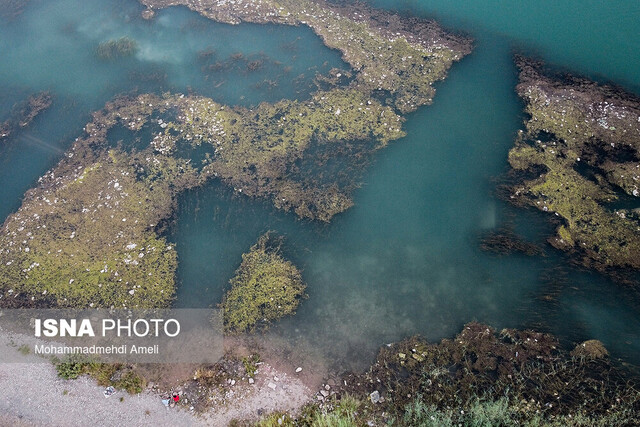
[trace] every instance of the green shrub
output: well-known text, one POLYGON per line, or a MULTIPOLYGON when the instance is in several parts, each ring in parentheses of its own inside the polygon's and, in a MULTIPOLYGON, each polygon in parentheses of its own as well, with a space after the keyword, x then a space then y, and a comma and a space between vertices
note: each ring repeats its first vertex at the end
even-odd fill
POLYGON ((86 371, 88 364, 86 361, 78 357, 70 357, 67 361, 63 362, 59 362, 55 364, 58 376, 64 379, 76 379, 81 375, 87 373, 86 371))
POLYGON ((121 378, 113 383, 114 387, 125 390, 131 394, 136 394, 141 392, 146 386, 146 382, 144 378, 133 371, 129 371, 122 375, 121 378))

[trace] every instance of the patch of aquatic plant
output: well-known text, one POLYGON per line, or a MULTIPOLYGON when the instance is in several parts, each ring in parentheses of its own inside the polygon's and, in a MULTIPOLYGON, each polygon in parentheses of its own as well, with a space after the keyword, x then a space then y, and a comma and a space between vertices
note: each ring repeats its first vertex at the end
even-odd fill
POLYGON ((340 6, 320 0, 251 0, 247 2, 224 2, 212 7, 207 4, 188 1, 162 0, 140 0, 151 9, 183 4, 216 21, 236 24, 240 22, 277 23, 292 25, 307 25, 320 36, 328 47, 340 50, 345 61, 356 71, 356 86, 361 92, 388 91, 393 98, 389 101, 401 112, 408 112, 431 102, 435 92, 431 84, 444 78, 450 65, 471 51, 470 39, 445 33, 436 23, 401 16, 387 12, 371 9, 361 4, 353 4, 340 6))
POLYGON ((403 120, 391 109, 353 89, 336 89, 331 91, 316 93, 312 99, 304 102, 284 100, 274 104, 264 103, 253 109, 229 108, 218 104, 207 98, 190 97, 184 101, 183 113, 178 122, 172 123, 158 139, 172 141, 179 137, 191 141, 195 144, 208 143, 215 147, 215 154, 203 171, 207 175, 221 178, 238 192, 253 197, 270 197, 277 208, 296 211, 297 216, 327 221, 352 205, 349 191, 356 186, 353 182, 345 186, 333 185, 318 186, 313 178, 299 180, 291 173, 293 164, 301 159, 315 159, 314 151, 308 149, 314 139, 327 143, 334 155, 348 154, 347 163, 355 167, 361 158, 404 135, 401 127, 403 120), (374 140, 377 144, 359 144, 357 150, 351 150, 350 140, 374 140), (173 137, 169 132, 180 132, 173 137))
POLYGON ((230 281, 230 289, 225 293, 221 307, 224 312, 224 328, 227 333, 235 334, 254 331, 258 328, 264 328, 274 321, 284 316, 294 314, 301 299, 305 297, 304 291, 306 286, 303 282, 300 271, 289 261, 285 260, 279 253, 280 242, 272 235, 268 233, 259 238, 258 242, 252 246, 250 251, 242 256, 242 262, 235 275, 230 281))
POLYGON ((519 236, 509 227, 503 227, 503 228, 483 234, 480 238, 480 248, 485 251, 491 252, 500 255, 508 255, 515 252, 524 254, 528 256, 544 255, 543 249, 537 245, 524 240, 519 236))
POLYGON ((100 43, 96 49, 96 55, 103 60, 113 60, 134 55, 138 51, 138 46, 135 40, 125 36, 115 39, 113 39, 100 43))
POLYGON ((280 419, 296 426, 365 425, 436 426, 481 425, 494 426, 583 425, 587 426, 636 425, 640 420, 640 393, 636 377, 622 367, 614 366, 602 344, 593 340, 580 344, 571 352, 562 350, 553 336, 537 332, 505 329, 498 334, 489 326, 470 322, 455 339, 445 339, 435 345, 416 337, 383 347, 369 371, 363 374, 346 374, 338 386, 331 388, 337 396, 308 406, 295 416, 278 413, 276 417, 266 416, 261 422, 268 424, 280 419))
POLYGON ((640 405, 640 395, 629 381, 629 374, 613 366, 599 345, 581 345, 572 355, 561 349, 553 337, 538 332, 504 329, 498 336, 493 329, 479 323, 469 323, 455 339, 431 345, 418 339, 413 339, 382 350, 367 378, 373 387, 378 379, 389 392, 385 394, 387 399, 403 406, 412 402, 405 396, 421 394, 423 402, 441 408, 473 405, 477 398, 491 401, 504 396, 509 397, 509 406, 526 416, 541 414, 547 417, 585 412, 595 416, 606 414, 622 402, 640 405), (409 371, 409 377, 401 380, 403 370, 409 371))
POLYGON ((515 147, 509 152, 509 162, 515 170, 525 171, 542 168, 542 172, 524 179, 512 188, 511 200, 519 204, 528 204, 546 212, 553 213, 564 221, 557 229, 557 236, 549 240, 555 247, 579 253, 585 265, 604 270, 610 267, 623 267, 640 268, 640 221, 623 211, 611 211, 607 205, 616 200, 621 190, 633 197, 640 197, 640 103, 637 98, 618 89, 569 76, 553 77, 542 73, 540 64, 519 58, 518 63, 521 70, 518 94, 526 101, 526 111, 530 116, 525 124, 527 128, 519 133, 515 147))
POLYGON ((14 105, 9 118, 0 124, 0 142, 10 137, 16 131, 29 125, 40 113, 49 108, 52 102, 52 95, 48 92, 41 92, 30 96, 25 100, 14 105))
POLYGON ((168 305, 174 295, 174 275, 177 262, 175 248, 158 234, 163 222, 173 213, 175 195, 181 190, 200 184, 197 172, 189 165, 189 160, 163 155, 149 147, 139 152, 124 153, 117 149, 109 149, 106 138, 108 130, 117 124, 124 124, 130 129, 139 129, 154 109, 166 107, 157 96, 143 96, 133 100, 117 100, 93 115, 95 119, 85 127, 86 135, 78 139, 62 161, 51 171, 41 178, 38 186, 29 192, 20 209, 6 220, 0 234, 0 305, 9 306, 17 300, 56 306, 89 307, 162 307, 168 305))
POLYGON ((0 281, 6 299, 22 292, 34 298, 45 298, 58 306, 143 307, 165 307, 173 296, 173 273, 176 267, 176 252, 166 241, 155 234, 154 226, 173 209, 169 183, 156 182, 153 187, 136 178, 136 170, 129 159, 114 151, 110 151, 94 163, 80 170, 80 174, 56 188, 49 188, 24 204, 7 222, 2 236, 3 248, 0 254, 2 261, 2 277, 0 281))

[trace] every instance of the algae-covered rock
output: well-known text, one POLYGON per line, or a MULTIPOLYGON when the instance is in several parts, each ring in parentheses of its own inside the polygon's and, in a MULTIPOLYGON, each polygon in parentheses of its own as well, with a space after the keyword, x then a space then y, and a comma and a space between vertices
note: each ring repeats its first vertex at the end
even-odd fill
POLYGON ((224 312, 224 319, 225 331, 232 334, 247 332, 252 332, 259 327, 265 327, 270 323, 284 316, 294 314, 301 299, 305 297, 304 291, 306 287, 302 280, 300 271, 290 262, 284 259, 279 252, 279 243, 271 234, 267 233, 259 238, 258 242, 252 246, 250 251, 242 256, 242 262, 235 275, 230 281, 231 288, 226 292, 221 305, 224 312))
POLYGON ((516 90, 525 102, 529 117, 525 123, 525 130, 519 133, 515 146, 509 153, 509 161, 514 170, 525 172, 525 177, 512 188, 511 200, 518 204, 526 204, 563 219, 555 237, 549 240, 557 248, 577 252, 585 265, 603 270, 613 267, 640 268, 640 222, 632 215, 613 209, 610 204, 624 196, 638 197, 640 184, 640 99, 619 89, 570 76, 545 74, 540 64, 519 57, 520 80, 516 90))

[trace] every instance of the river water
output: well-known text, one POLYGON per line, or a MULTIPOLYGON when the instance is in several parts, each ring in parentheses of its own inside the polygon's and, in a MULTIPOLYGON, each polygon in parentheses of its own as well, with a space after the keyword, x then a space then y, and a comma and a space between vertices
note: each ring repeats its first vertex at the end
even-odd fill
MULTIPOLYGON (((409 115, 405 126, 407 136, 378 153, 354 196, 355 206, 326 225, 297 220, 293 215, 276 211, 267 203, 235 196, 216 181, 181 196, 176 220, 168 236, 177 246, 179 257, 177 307, 216 306, 243 254, 265 230, 274 230, 287 237, 282 252, 302 269, 309 296, 300 306, 297 314, 271 327, 265 341, 286 347, 292 358, 312 357, 333 368, 363 368, 380 345, 418 333, 433 341, 456 334, 467 321, 476 320, 497 327, 534 327, 557 334, 566 345, 592 338, 601 339, 615 357, 640 363, 640 302, 636 295, 597 274, 571 269, 564 255, 546 245, 546 257, 497 256, 480 251, 478 235, 509 223, 531 242, 545 245, 545 236, 553 232, 542 213, 514 208, 494 197, 496 178, 508 170, 507 153, 522 122, 522 105, 514 92, 517 76, 512 59, 513 52, 533 53, 559 67, 618 84, 640 93, 640 4, 636 1, 610 2, 605 10, 597 1, 496 2, 487 0, 466 2, 374 0, 374 4, 441 21, 449 29, 468 33, 476 40, 474 53, 453 66, 447 80, 438 84, 434 104, 409 115)), ((140 19, 141 7, 132 0, 51 1, 31 0, 22 15, 10 20, 0 17, 0 121, 7 117, 13 103, 30 93, 49 89, 55 98, 52 107, 0 149, 0 216, 4 217, 19 207, 22 196, 48 168, 53 166, 95 110, 118 93, 130 91, 193 91, 231 105, 254 105, 262 101, 308 97, 314 73, 347 66, 307 28, 249 25, 229 26, 209 21, 181 7, 159 12, 153 22, 140 19), (95 56, 98 43, 124 36, 135 38, 140 48, 134 57, 105 62, 95 56), (232 61, 233 53, 264 61, 260 70, 248 71, 232 61)))

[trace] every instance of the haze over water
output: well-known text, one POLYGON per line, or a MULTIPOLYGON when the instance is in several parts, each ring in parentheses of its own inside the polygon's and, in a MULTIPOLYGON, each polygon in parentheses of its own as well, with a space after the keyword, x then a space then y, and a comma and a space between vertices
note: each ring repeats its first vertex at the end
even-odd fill
MULTIPOLYGON (((508 223, 533 242, 543 244, 551 229, 542 213, 514 208, 494 198, 495 179, 508 169, 507 153, 522 122, 522 105, 514 91, 518 76, 511 57, 514 51, 535 52, 555 66, 576 71, 601 80, 610 80, 640 94, 639 32, 640 6, 635 0, 608 4, 605 10, 595 2, 491 2, 407 1, 375 0, 376 6, 396 7, 424 17, 435 17, 453 31, 465 31, 476 40, 474 53, 452 67, 449 77, 438 85, 434 103, 406 117, 406 137, 380 152, 364 176, 364 185, 354 195, 355 206, 328 225, 299 221, 293 215, 276 211, 267 203, 236 196, 216 182, 183 195, 169 239, 177 244, 179 261, 177 305, 183 307, 217 305, 242 256, 265 230, 274 230, 286 236, 283 252, 302 269, 309 296, 300 306, 297 314, 274 325, 266 338, 290 348, 294 355, 310 354, 337 368, 360 368, 370 361, 379 345, 420 333, 432 341, 458 333, 463 324, 474 319, 498 327, 536 327, 559 335, 566 344, 593 338, 601 339, 614 356, 640 363, 640 304, 637 297, 597 274, 571 270, 562 254, 546 245, 546 257, 494 256, 479 250, 478 235, 508 223), (552 302, 541 298, 553 294, 552 302)), ((231 105, 249 105, 286 98, 307 98, 314 73, 345 66, 337 52, 330 50, 307 28, 248 25, 231 26, 213 23, 181 7, 159 12, 153 22, 140 19, 141 7, 133 1, 64 1, 31 1, 24 14, 10 22, 0 21, 0 49, 6 58, 0 69, 0 121, 4 120, 15 100, 40 90, 50 90, 55 97, 53 107, 38 117, 31 127, 0 148, 0 214, 3 218, 18 208, 23 194, 62 155, 94 111, 118 93, 132 91, 191 91, 231 105), (199 53, 209 49, 222 61, 237 53, 265 59, 265 67, 253 72, 241 72, 238 68, 209 72, 199 53), (98 43, 123 36, 134 38, 140 47, 136 56, 105 63, 94 55, 98 43)))

